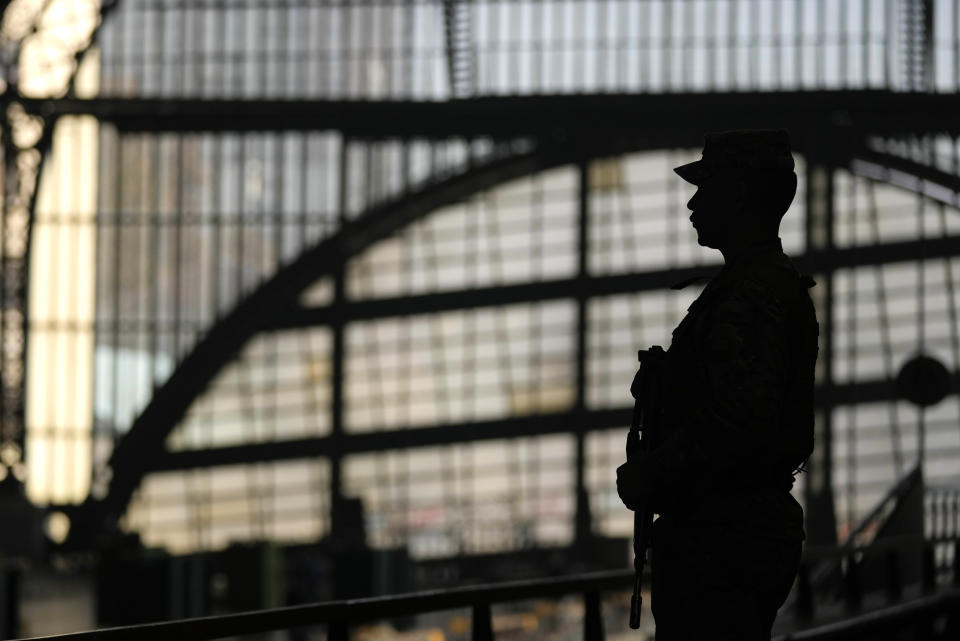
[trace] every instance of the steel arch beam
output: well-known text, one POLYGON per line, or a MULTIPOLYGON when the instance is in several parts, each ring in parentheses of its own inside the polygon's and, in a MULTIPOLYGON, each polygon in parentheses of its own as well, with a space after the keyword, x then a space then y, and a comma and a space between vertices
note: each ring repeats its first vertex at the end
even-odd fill
POLYGON ((107 465, 111 475, 107 495, 102 500, 90 499, 70 511, 74 518, 69 544, 78 537, 89 536, 97 538, 119 518, 143 476, 150 468, 153 457, 162 450, 164 440, 198 395, 247 340, 265 328, 273 310, 287 306, 321 275, 330 272, 373 243, 434 210, 506 181, 574 161, 579 152, 559 149, 550 154, 541 150, 498 159, 468 169, 462 174, 437 181, 421 191, 373 208, 365 214, 344 224, 338 232, 305 252, 244 299, 204 336, 165 383, 157 389, 148 404, 116 447, 107 465))
POLYGON ((949 173, 934 166, 927 165, 908 158, 871 150, 860 150, 849 164, 850 170, 857 175, 897 186, 954 207, 960 207, 960 175, 949 173))
MULTIPOLYGON (((532 151, 493 160, 468 168, 464 173, 432 183, 420 191, 375 207, 358 218, 348 222, 334 235, 307 251, 243 300, 202 339, 154 395, 114 451, 108 464, 112 476, 106 496, 100 500, 91 499, 72 511, 75 517, 74 536, 97 535, 97 530, 116 521, 121 515, 144 475, 152 469, 158 452, 162 452, 165 439, 193 402, 245 342, 256 334, 272 327, 271 320, 278 310, 289 310, 302 292, 318 278, 329 273, 377 241, 443 206, 454 203, 495 185, 582 159, 661 148, 665 145, 661 137, 639 134, 631 138, 621 132, 618 137, 575 141, 571 144, 540 145, 532 151)), ((801 154, 805 148, 801 138, 795 146, 801 154)))

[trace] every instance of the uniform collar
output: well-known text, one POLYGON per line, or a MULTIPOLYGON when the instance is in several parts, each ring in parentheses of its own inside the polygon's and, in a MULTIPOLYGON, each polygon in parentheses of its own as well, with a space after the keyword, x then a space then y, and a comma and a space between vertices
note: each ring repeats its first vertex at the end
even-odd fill
POLYGON ((742 253, 732 263, 723 265, 713 276, 706 274, 697 275, 683 280, 670 286, 672 290, 680 290, 692 284, 707 281, 711 283, 717 281, 719 277, 729 274, 733 268, 742 264, 746 264, 757 257, 773 253, 782 253, 782 243, 779 237, 778 238, 753 245, 748 248, 742 253))
POLYGON ((732 262, 725 265, 723 271, 728 271, 728 268, 732 268, 742 264, 751 262, 759 256, 770 254, 780 254, 783 252, 781 239, 778 237, 772 240, 754 244, 743 250, 732 262))

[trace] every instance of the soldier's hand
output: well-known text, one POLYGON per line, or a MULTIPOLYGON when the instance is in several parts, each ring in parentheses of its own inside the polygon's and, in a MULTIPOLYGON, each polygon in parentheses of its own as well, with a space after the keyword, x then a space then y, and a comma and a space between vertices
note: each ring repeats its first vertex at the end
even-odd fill
POLYGON ((642 380, 641 374, 642 368, 638 369, 632 382, 630 388, 630 393, 635 399, 639 398, 642 380))
POLYGON ((627 508, 636 511, 644 501, 649 499, 650 490, 649 481, 644 473, 644 467, 639 460, 633 459, 617 468, 617 488, 619 496, 627 508))

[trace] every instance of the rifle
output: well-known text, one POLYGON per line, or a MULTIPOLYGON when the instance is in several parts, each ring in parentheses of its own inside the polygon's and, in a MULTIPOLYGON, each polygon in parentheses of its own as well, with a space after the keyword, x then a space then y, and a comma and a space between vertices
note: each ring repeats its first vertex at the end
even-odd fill
MULTIPOLYGON (((636 399, 630 430, 627 439, 626 452, 628 461, 638 452, 645 452, 654 448, 659 437, 662 405, 662 376, 665 353, 662 347, 655 345, 646 350, 640 350, 637 355, 641 366, 630 391, 636 399)), ((648 505, 642 505, 634 512, 634 567, 635 573, 629 625, 633 629, 639 629, 642 599, 641 592, 641 582, 652 531, 653 512, 648 505)))

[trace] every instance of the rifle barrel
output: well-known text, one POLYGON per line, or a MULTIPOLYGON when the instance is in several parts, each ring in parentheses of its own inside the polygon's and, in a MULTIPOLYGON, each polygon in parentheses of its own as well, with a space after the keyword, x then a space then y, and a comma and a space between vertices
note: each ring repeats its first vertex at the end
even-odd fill
MULTIPOLYGON (((632 450, 648 450, 656 439, 650 431, 656 432, 660 409, 659 386, 662 374, 661 368, 665 354, 661 346, 653 346, 648 350, 639 350, 638 359, 641 364, 640 383, 641 387, 635 404, 628 441, 627 455, 629 460, 632 450), (639 438, 641 426, 644 433, 643 438, 639 438)), ((634 512, 634 582, 629 625, 631 629, 639 629, 642 601, 642 577, 646 559, 646 551, 652 526, 653 513, 643 505, 634 512)))

